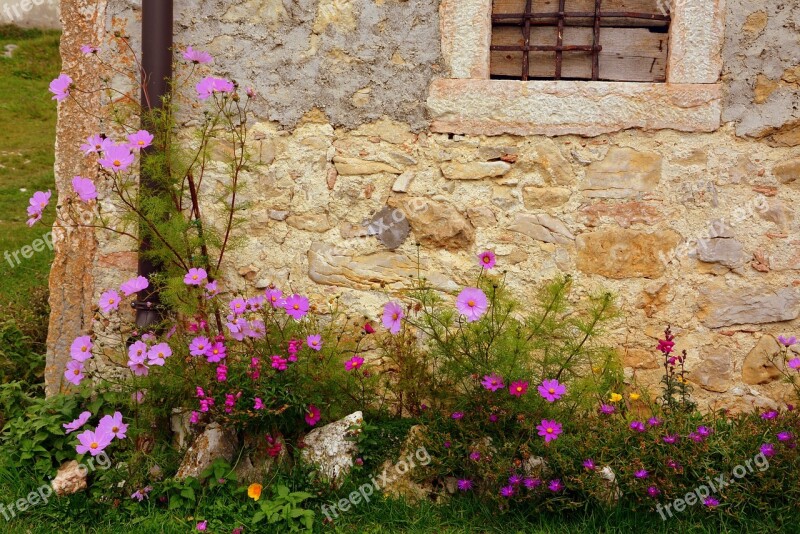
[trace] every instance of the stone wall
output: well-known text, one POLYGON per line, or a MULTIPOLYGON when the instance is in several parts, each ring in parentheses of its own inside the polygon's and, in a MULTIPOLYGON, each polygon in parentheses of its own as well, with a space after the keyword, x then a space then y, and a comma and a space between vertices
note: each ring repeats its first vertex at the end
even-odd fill
MULTIPOLYGON (((564 272, 575 276, 579 299, 591 291, 608 288, 618 294, 625 317, 610 334, 619 347, 628 378, 655 387, 661 375, 654 342, 669 323, 678 334, 678 347, 687 349, 696 394, 704 408, 725 406, 738 410, 784 401, 788 391, 766 359, 778 349, 774 336, 798 330, 800 310, 800 235, 793 202, 800 187, 800 141, 794 134, 793 58, 778 45, 797 39, 792 23, 797 1, 779 9, 765 2, 728 1, 725 53, 725 124, 711 133, 633 130, 595 136, 465 136, 430 132, 425 104, 429 83, 442 64, 435 2, 350 0, 214 2, 178 0, 179 42, 208 49, 217 56, 215 67, 256 88, 264 102, 250 148, 260 161, 247 176, 241 200, 247 204, 246 242, 227 259, 226 286, 254 290, 273 283, 306 293, 319 303, 337 294, 355 311, 375 316, 388 296, 403 288, 415 270, 418 241, 423 271, 435 286, 447 292, 474 281, 476 252, 494 249, 512 287, 521 299, 529 298, 540 284, 564 272), (412 235, 392 251, 368 229, 369 221, 386 205, 405 213, 412 235), (775 89, 764 98, 760 76, 776 81, 775 89)), ((108 9, 135 29, 136 5, 115 0, 108 9)), ((105 281, 126 275, 121 263, 107 262, 93 271, 105 281)))

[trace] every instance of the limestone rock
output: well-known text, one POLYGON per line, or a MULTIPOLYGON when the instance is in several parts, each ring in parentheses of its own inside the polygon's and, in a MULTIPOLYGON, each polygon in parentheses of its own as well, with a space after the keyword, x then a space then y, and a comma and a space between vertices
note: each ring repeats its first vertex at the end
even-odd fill
POLYGON ((525 206, 529 209, 540 209, 557 207, 562 205, 569 201, 572 193, 570 189, 559 187, 543 187, 527 186, 523 188, 522 195, 525 206))
POLYGON ((558 219, 546 214, 533 214, 518 213, 509 229, 509 230, 523 234, 537 240, 550 243, 565 244, 571 243, 575 238, 568 228, 558 219))
POLYGON ((447 203, 433 200, 423 197, 394 197, 389 199, 388 204, 392 207, 399 207, 406 215, 417 240, 424 245, 454 250, 468 248, 474 242, 474 229, 467 219, 453 206, 447 203))
POLYGON ((441 169, 445 178, 453 180, 479 180, 485 178, 491 178, 505 175, 511 169, 511 165, 503 161, 480 162, 476 161, 467 163, 458 163, 454 162, 442 164, 441 169))
POLYGON ((397 464, 390 459, 381 466, 379 474, 383 472, 391 473, 392 478, 387 485, 382 488, 383 494, 393 498, 403 498, 411 502, 423 500, 433 493, 433 486, 430 481, 423 484, 415 482, 413 478, 413 469, 409 466, 408 470, 399 474, 397 466, 401 460, 407 462, 409 458, 417 465, 426 459, 430 462, 430 457, 422 446, 424 429, 424 425, 416 425, 410 428, 405 441, 401 449, 397 464), (421 460, 418 453, 424 451, 421 460))
POLYGON ((189 421, 191 414, 190 410, 185 410, 178 408, 173 408, 170 418, 170 428, 173 433, 173 444, 180 450, 184 450, 189 446, 189 442, 193 433, 192 427, 189 421))
POLYGON ((353 427, 363 422, 362 412, 358 411, 337 421, 311 431, 303 440, 304 445, 301 456, 307 462, 313 464, 319 473, 328 481, 335 485, 349 472, 353 465, 353 457, 357 452, 357 443, 351 439, 353 432, 353 427))
POLYGON ((800 176, 800 158, 796 158, 776 164, 772 169, 772 173, 781 184, 789 184, 797 181, 800 176))
POLYGON ((604 159, 590 164, 586 171, 586 181, 583 187, 586 196, 600 198, 625 198, 652 191, 657 187, 661 177, 662 159, 659 154, 651 152, 640 152, 631 148, 623 147, 612 147, 604 159))
POLYGON ((741 288, 720 290, 709 287, 701 291, 700 311, 697 316, 707 328, 718 328, 726 326, 748 324, 760 324, 793 320, 800 315, 800 297, 796 289, 789 287, 781 288, 776 290, 767 286, 751 285, 741 288))
POLYGON ((616 480, 616 475, 610 466, 605 466, 597 472, 601 478, 605 481, 605 492, 600 497, 605 503, 610 505, 615 503, 618 501, 622 494, 617 481, 616 480))
POLYGON ((77 461, 71 460, 61 465, 56 476, 51 483, 54 493, 59 496, 71 495, 87 488, 87 483, 86 479, 89 471, 85 466, 81 466, 77 461))
POLYGON ((268 451, 270 445, 264 435, 246 434, 243 440, 244 449, 235 468, 235 472, 239 483, 245 485, 253 483, 260 483, 265 480, 275 465, 286 459, 287 451, 283 438, 279 436, 274 438, 276 443, 282 445, 276 456, 271 456, 268 451))
POLYGON ((671 230, 662 230, 651 233, 625 229, 605 229, 579 235, 577 239, 577 268, 585 273, 596 274, 615 279, 642 277, 647 278, 656 278, 663 275, 666 263, 664 259, 669 257, 681 240, 680 235, 671 230))
POLYGON ((415 174, 409 171, 404 172, 404 173, 397 177, 392 187, 392 191, 398 193, 406 193, 415 177, 415 174))
MULTIPOLYGON (((355 255, 350 250, 341 249, 325 243, 312 243, 308 253, 309 277, 316 283, 364 290, 379 289, 383 286, 394 288, 405 287, 411 278, 417 276, 417 262, 399 253, 384 251, 363 255, 355 255)), ((421 273, 433 287, 445 291, 454 291, 460 288, 457 283, 441 274, 428 271, 424 265, 420 265, 421 273)))
POLYGON ((732 375, 733 367, 730 355, 724 354, 713 354, 703 359, 701 363, 693 368, 689 374, 688 379, 697 384, 702 388, 709 391, 722 393, 728 391, 732 385, 732 375))
POLYGON ((327 214, 317 214, 307 213, 305 214, 301 214, 291 215, 286 218, 286 223, 292 227, 301 230, 318 233, 323 233, 330 229, 331 227, 327 214))
POLYGON ((610 218, 623 228, 627 228, 634 224, 641 223, 648 225, 653 225, 662 219, 662 214, 656 205, 635 201, 620 203, 607 203, 602 201, 597 203, 580 208, 580 212, 587 225, 592 227, 599 226, 602 221, 606 218, 610 218))
POLYGON ((696 257, 701 261, 708 263, 717 263, 722 265, 731 269, 736 269, 744 266, 749 257, 744 252, 742 244, 737 240, 729 238, 711 238, 698 240, 696 251, 696 257))
POLYGON ((634 348, 626 348, 624 351, 620 350, 621 354, 621 358, 624 366, 636 369, 655 369, 660 368, 661 364, 653 351, 634 348))
POLYGON ((211 423, 206 428, 203 433, 198 436, 187 451, 176 474, 176 478, 184 479, 190 476, 196 477, 217 459, 222 458, 232 461, 238 448, 238 440, 234 431, 223 427, 217 423, 211 423))
POLYGON ((767 384, 780 378, 781 374, 779 370, 770 360, 778 354, 780 350, 780 346, 775 338, 769 335, 763 335, 753 349, 749 352, 745 358, 742 369, 742 379, 744 383, 751 385, 756 385, 767 384))
POLYGON ((467 208, 467 217, 474 227, 485 227, 494 225, 497 221, 497 218, 491 208, 487 206, 479 206, 475 207, 471 207, 467 208))
POLYGON ((402 171, 392 166, 382 162, 366 160, 355 158, 336 156, 333 160, 336 169, 339 175, 343 176, 358 175, 370 175, 383 173, 396 174, 401 175, 402 171))

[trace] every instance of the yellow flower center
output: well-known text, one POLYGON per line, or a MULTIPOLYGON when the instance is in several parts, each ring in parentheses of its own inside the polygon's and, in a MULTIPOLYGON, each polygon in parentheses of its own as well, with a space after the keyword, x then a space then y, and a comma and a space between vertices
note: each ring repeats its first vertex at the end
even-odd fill
POLYGON ((298 310, 299 310, 299 304, 294 304, 293 307, 293 309, 298 310))
POLYGON ((119 160, 114 160, 113 163, 114 166, 121 166, 121 161, 119 160))
POLYGON ((193 275, 192 278, 193 280, 197 280, 198 279, 198 275, 193 275))
POLYGON ((92 442, 90 445, 90 448, 92 449, 96 449, 100 446, 99 445, 97 442, 92 442))
POLYGON ((548 434, 553 433, 553 428, 549 427, 546 430, 546 431, 548 434))
POLYGON ((82 352, 87 352, 88 348, 86 346, 82 346, 81 349, 82 352))
POLYGON ((473 300, 469 300, 467 304, 469 305, 467 306, 474 307, 475 305, 475 301, 473 300))
POLYGON ((554 394, 555 392, 554 388, 550 388, 549 390, 548 388, 548 392, 551 394, 554 394))
POLYGON ((138 145, 140 146, 144 146, 145 142, 144 144, 144 141, 140 140, 139 142, 138 140, 138 145))
POLYGON ((521 386, 517 386, 516 390, 519 392, 521 392, 523 389, 523 387, 521 386))
POLYGON ((110 304, 114 304, 115 300, 114 298, 109 298, 108 303, 110 304))
POLYGON ((115 426, 113 427, 112 428, 112 433, 117 433, 119 431, 119 427, 115 426))
POLYGON ((398 315, 399 314, 395 313, 392 316, 393 321, 398 319, 398 315))
POLYGON ((76 369, 73 372, 76 376, 80 374, 80 370, 76 369))

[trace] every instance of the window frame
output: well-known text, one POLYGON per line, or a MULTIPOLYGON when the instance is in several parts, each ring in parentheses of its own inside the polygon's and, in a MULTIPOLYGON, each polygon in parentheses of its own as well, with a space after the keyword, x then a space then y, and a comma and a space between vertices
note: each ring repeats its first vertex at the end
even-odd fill
POLYGON ((487 135, 515 134, 520 135, 555 135, 574 134, 592 136, 632 128, 709 132, 720 128, 722 87, 720 80, 724 34, 724 0, 674 0, 671 15, 666 83, 540 80, 526 81, 489 79, 490 60, 492 0, 442 0, 440 7, 440 26, 445 77, 431 81, 428 102, 432 131, 440 133, 487 135))

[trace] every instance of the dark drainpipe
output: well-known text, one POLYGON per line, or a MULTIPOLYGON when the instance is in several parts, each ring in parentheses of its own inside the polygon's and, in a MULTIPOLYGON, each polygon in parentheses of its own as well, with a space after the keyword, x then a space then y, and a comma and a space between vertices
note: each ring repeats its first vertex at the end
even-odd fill
MULTIPOLYGON (((173 46, 173 0, 142 0, 142 33, 141 37, 143 82, 141 99, 142 109, 147 110, 162 108, 163 103, 162 99, 169 94, 172 76, 173 46)), ((158 295, 150 290, 139 293, 139 300, 133 304, 136 311, 136 323, 139 328, 146 328, 159 321, 160 316, 158 310, 158 295)), ((139 249, 138 274, 148 278, 157 271, 157 267, 141 253, 150 250, 151 245, 146 238, 141 240, 139 249)), ((157 190, 157 183, 143 171, 140 176, 141 189, 152 193, 157 190)), ((153 126, 144 114, 141 127, 152 132, 153 126)), ((142 157, 146 159, 147 153, 158 148, 154 146, 144 151, 142 157)))

